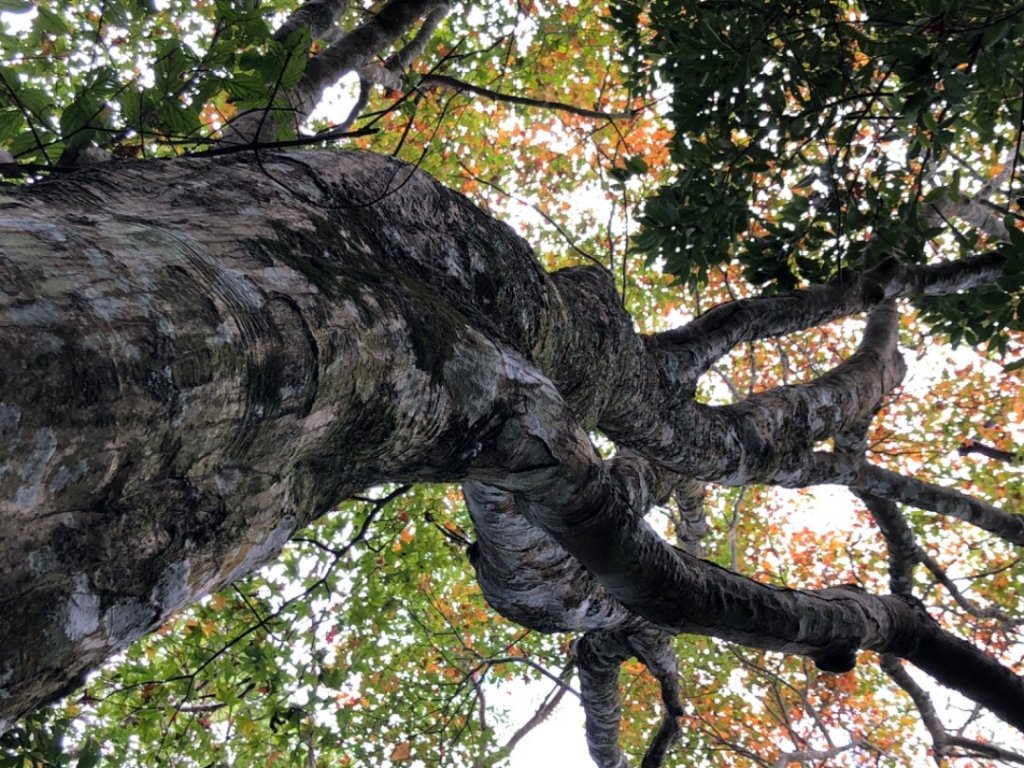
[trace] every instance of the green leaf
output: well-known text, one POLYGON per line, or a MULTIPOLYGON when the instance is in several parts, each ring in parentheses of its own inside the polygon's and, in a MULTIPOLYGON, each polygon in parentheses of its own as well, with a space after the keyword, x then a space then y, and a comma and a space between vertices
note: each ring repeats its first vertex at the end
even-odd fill
POLYGON ((17 109, 8 109, 4 110, 0 110, 0 144, 11 139, 24 129, 25 123, 23 115, 17 109))
POLYGON ((81 134, 86 134, 90 138, 95 131, 91 130, 100 126, 99 116, 103 109, 103 104, 88 96, 84 96, 71 103, 62 113, 60 119, 61 132, 65 139, 81 134))
POLYGON ((34 27, 40 32, 52 35, 59 36, 67 35, 71 31, 62 17, 42 5, 36 5, 37 15, 34 27))
POLYGON ((44 152, 46 140, 44 136, 40 136, 30 131, 26 131, 13 139, 7 148, 16 159, 38 158, 38 153, 44 152))
POLYGON ((162 122, 169 130, 172 135, 179 137, 187 137, 192 135, 200 128, 200 122, 198 112, 194 107, 189 107, 170 102, 166 102, 159 107, 159 115, 162 122))
POLYGON ((289 53, 280 77, 280 86, 285 89, 290 89, 297 85, 301 79, 306 67, 308 60, 304 50, 296 49, 292 49, 289 53))
POLYGON ((94 768, 99 762, 102 756, 101 748, 98 742, 91 738, 87 738, 80 751, 77 763, 75 768, 94 768))
POLYGON ((231 100, 250 107, 266 107, 269 97, 269 88, 262 77, 252 72, 239 72, 226 82, 226 88, 231 100))

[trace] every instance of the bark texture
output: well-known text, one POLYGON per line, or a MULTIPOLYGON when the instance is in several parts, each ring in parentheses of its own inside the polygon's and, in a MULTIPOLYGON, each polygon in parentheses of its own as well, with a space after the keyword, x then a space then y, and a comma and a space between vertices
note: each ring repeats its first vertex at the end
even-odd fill
POLYGON ((526 368, 516 349, 530 349, 549 322, 553 294, 523 241, 459 198, 402 165, 367 155, 323 154, 225 162, 139 163, 86 172, 56 182, 3 191, 0 201, 0 320, 3 367, 0 382, 0 600, 0 713, 7 720, 74 686, 80 675, 187 604, 274 557, 293 531, 353 492, 386 479, 457 480, 510 403, 496 403, 505 368, 526 368))
POLYGON ((294 530, 359 489, 381 482, 461 481, 478 539, 470 555, 485 596, 497 611, 526 627, 585 632, 577 647, 592 753, 599 764, 619 767, 617 665, 635 654, 661 681, 666 716, 643 765, 658 766, 676 734, 679 703, 669 636, 693 631, 763 648, 808 655, 824 670, 849 670, 860 647, 905 658, 1024 730, 1024 687, 1019 679, 968 644, 944 633, 913 598, 840 587, 813 592, 762 585, 667 545, 643 520, 652 504, 676 493, 692 528, 698 528, 703 484, 843 482, 858 492, 953 514, 1016 542, 1020 518, 866 466, 851 446, 905 370, 897 348, 897 296, 960 290, 998 277, 1000 260, 988 254, 956 264, 914 269, 891 262, 839 284, 714 309, 684 329, 646 338, 637 334, 603 270, 573 267, 547 276, 515 233, 410 167, 373 154, 320 152, 115 165, 0 193, 0 601, 0 719, 8 721, 75 686, 81 675, 191 602, 272 559, 294 530), (835 369, 805 384, 769 390, 728 406, 710 407, 692 399, 699 376, 739 342, 785 333, 861 311, 870 317, 859 350, 835 369), (587 434, 598 428, 621 449, 610 461, 600 458, 587 434))

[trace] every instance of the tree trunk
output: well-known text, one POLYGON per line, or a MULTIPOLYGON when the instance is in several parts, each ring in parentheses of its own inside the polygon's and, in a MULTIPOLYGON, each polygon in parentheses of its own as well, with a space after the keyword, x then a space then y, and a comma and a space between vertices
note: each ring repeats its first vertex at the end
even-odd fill
POLYGON ((456 481, 497 422, 495 378, 502 366, 528 367, 521 355, 543 354, 550 321, 560 313, 556 295, 526 245, 507 228, 406 166, 372 155, 323 153, 251 159, 130 163, 0 192, 0 319, 3 368, 0 383, 0 716, 7 721, 75 686, 83 673, 167 619, 173 612, 274 558, 292 532, 355 491, 383 481, 456 481))
POLYGON ((678 705, 669 635, 694 632, 812 657, 823 670, 848 670, 858 647, 903 656, 1024 730, 1024 687, 1019 679, 966 643, 949 638, 911 598, 839 588, 811 592, 764 586, 668 546, 642 519, 649 506, 672 491, 698 496, 702 484, 845 482, 873 494, 911 495, 927 507, 1017 535, 1020 520, 993 508, 973 509, 932 489, 885 481, 844 453, 903 375, 893 297, 960 290, 998 276, 1002 263, 991 255, 926 269, 884 263, 857 280, 714 309, 684 329, 646 338, 636 334, 607 273, 591 266, 544 274, 527 245, 507 228, 407 165, 372 154, 319 152, 117 164, 0 192, 0 353, 4 361, 0 397, 0 725, 74 687, 85 673, 186 605, 273 559, 293 532, 359 489, 383 482, 462 482, 478 538, 470 553, 484 594, 498 611, 529 628, 586 632, 579 652, 592 752, 604 765, 619 765, 615 671, 623 658, 635 654, 658 676, 669 713, 650 754, 663 755, 675 734, 678 705), (693 400, 697 379, 733 345, 865 311, 870 315, 859 351, 832 371, 802 385, 768 390, 731 406, 709 407, 693 400), (603 461, 589 440, 596 428, 618 444, 617 456, 603 461), (833 437, 837 451, 822 455, 816 444, 833 437))

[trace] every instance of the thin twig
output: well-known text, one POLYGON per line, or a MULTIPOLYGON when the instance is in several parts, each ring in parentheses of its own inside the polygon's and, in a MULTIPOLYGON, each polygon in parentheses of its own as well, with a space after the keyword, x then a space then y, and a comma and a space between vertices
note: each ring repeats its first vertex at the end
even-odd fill
POLYGON ((612 121, 632 118, 638 113, 634 110, 612 113, 588 109, 565 103, 542 99, 505 94, 480 86, 471 84, 446 75, 434 74, 423 77, 417 85, 422 91, 434 87, 444 87, 485 97, 494 101, 565 112, 592 119, 612 121))

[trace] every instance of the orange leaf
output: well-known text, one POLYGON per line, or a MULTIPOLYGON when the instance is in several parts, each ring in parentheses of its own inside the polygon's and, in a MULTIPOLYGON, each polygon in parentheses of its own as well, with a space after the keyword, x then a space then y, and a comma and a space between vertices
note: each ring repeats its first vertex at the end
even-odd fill
POLYGON ((402 761, 409 760, 411 756, 411 749, 409 741, 404 741, 395 746, 390 756, 390 760, 395 761, 402 761))

